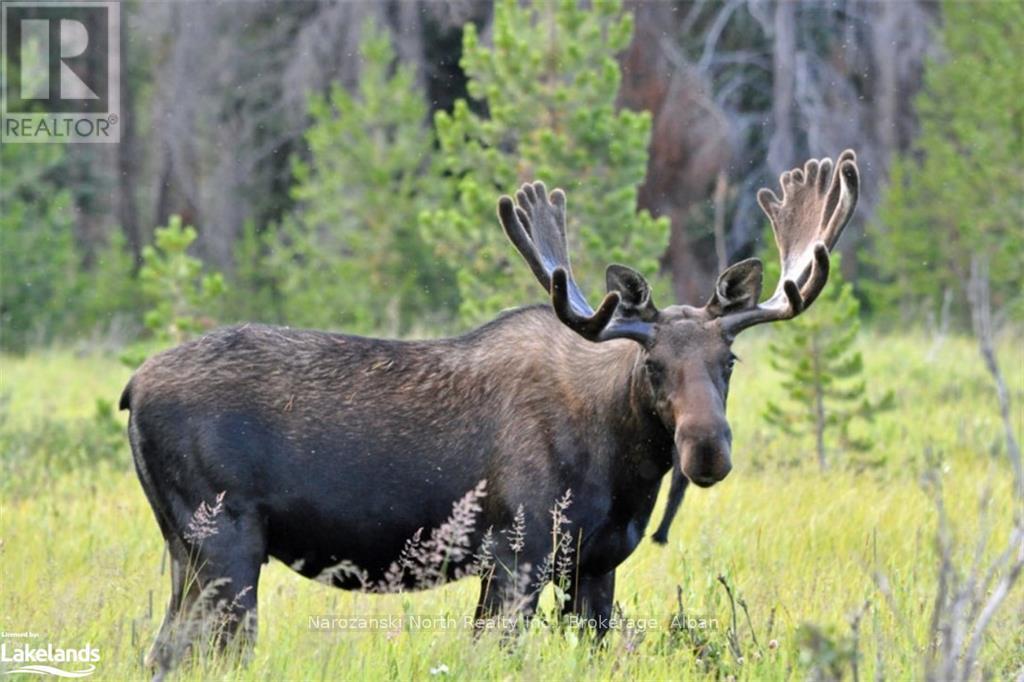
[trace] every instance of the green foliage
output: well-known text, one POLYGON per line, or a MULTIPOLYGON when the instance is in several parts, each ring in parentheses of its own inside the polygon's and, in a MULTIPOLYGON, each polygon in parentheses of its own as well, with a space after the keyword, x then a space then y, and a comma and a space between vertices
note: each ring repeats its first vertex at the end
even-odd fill
POLYGON ((38 145, 6 144, 0 147, 0 346, 7 350, 22 350, 34 341, 47 341, 68 327, 67 313, 74 307, 79 266, 73 238, 73 217, 70 193, 62 189, 57 179, 63 156, 61 145, 38 145))
POLYGON ((788 397, 788 404, 769 402, 764 413, 766 421, 789 435, 814 434, 819 464, 823 470, 826 466, 826 432, 835 433, 841 446, 863 449, 871 446, 868 440, 852 438, 849 427, 855 417, 871 419, 878 410, 890 408, 893 399, 891 393, 875 404, 867 400, 862 355, 854 347, 860 328, 858 300, 854 296, 852 286, 841 277, 839 255, 834 254, 829 283, 811 309, 794 319, 778 325, 769 353, 772 366, 785 377, 780 384, 788 397))
POLYGON ((81 289, 79 307, 79 328, 86 329, 109 327, 117 316, 131 315, 142 308, 142 296, 135 278, 132 256, 126 245, 126 240, 122 231, 114 231, 109 237, 107 242, 96 254, 92 269, 81 274, 81 289))
POLYGON ((285 255, 272 256, 279 247, 280 234, 274 226, 261 230, 253 220, 247 220, 243 226, 242 233, 235 245, 234 252, 235 269, 231 277, 231 285, 225 295, 225 306, 234 319, 257 320, 268 323, 279 323, 287 320, 283 311, 279 280, 288 266, 285 255))
POLYGON ((361 50, 362 73, 355 93, 338 87, 311 101, 308 154, 294 161, 293 212, 273 227, 248 224, 236 247, 235 293, 224 296, 219 275, 201 276, 201 263, 186 252, 194 231, 174 224, 158 234, 137 276, 118 230, 112 230, 90 271, 82 272, 72 233, 70 197, 47 179, 46 170, 60 163, 60 147, 3 147, 4 347, 20 347, 40 328, 48 335, 109 323, 119 311, 147 310, 144 323, 160 344, 179 341, 198 331, 223 298, 234 315, 280 322, 372 332, 410 333, 412 326, 439 322, 459 308, 465 321, 478 321, 504 307, 542 298, 540 290, 503 236, 493 214, 497 195, 535 177, 568 189, 571 203, 569 233, 578 279, 593 290, 599 288, 604 265, 622 260, 652 275, 668 234, 667 223, 635 212, 636 192, 646 170, 650 115, 615 109, 620 77, 615 55, 627 45, 633 25, 617 0, 580 7, 577 2, 541 3, 527 9, 506 1, 497 10, 494 47, 481 46, 472 24, 465 30, 463 63, 475 105, 460 101, 451 114, 439 114, 433 126, 412 69, 397 63, 386 33, 367 25, 361 50))
POLYGON ((5 144, 0 147, 0 348, 17 351, 109 324, 115 313, 132 313, 138 309, 139 299, 134 281, 132 262, 120 230, 112 229, 105 245, 97 248, 89 268, 83 267, 87 251, 75 238, 75 209, 70 191, 64 188, 68 165, 64 146, 55 144, 5 144))
POLYGON ((606 264, 617 259, 654 274, 668 231, 666 223, 635 212, 637 188, 646 172, 649 114, 615 110, 620 72, 614 55, 627 45, 633 24, 618 2, 603 2, 585 10, 573 2, 524 8, 506 1, 496 11, 494 48, 480 45, 473 24, 465 28, 463 62, 470 94, 488 115, 477 113, 465 100, 436 117, 436 137, 426 121, 428 108, 418 92, 412 70, 396 62, 388 37, 368 23, 361 48, 363 68, 355 94, 338 87, 310 102, 309 159, 294 162, 296 211, 268 234, 248 233, 239 249, 239 281, 253 281, 260 290, 275 292, 257 304, 293 324, 371 331, 408 332, 411 321, 459 307, 463 320, 476 323, 502 308, 540 298, 540 291, 503 236, 494 215, 497 194, 514 190, 518 182, 538 177, 569 189, 571 204, 569 231, 579 279, 595 288, 606 264))
POLYGON ((311 158, 295 161, 293 197, 300 209, 283 222, 277 243, 268 250, 288 321, 296 324, 366 331, 388 329, 397 333, 418 312, 436 305, 437 298, 451 297, 445 290, 445 273, 424 245, 417 227, 417 213, 434 203, 436 179, 424 170, 434 143, 426 123, 428 108, 418 90, 413 69, 407 65, 394 65, 395 56, 386 33, 367 23, 361 48, 362 68, 357 93, 351 94, 337 84, 327 96, 313 97, 310 106, 311 126, 305 135, 311 158))
POLYGON ((879 209, 875 263, 884 281, 869 287, 873 306, 880 311, 903 309, 904 319, 923 304, 933 311, 937 310, 946 288, 958 293, 962 304, 972 256, 986 257, 991 265, 994 305, 1024 316, 1024 202, 1020 201, 1024 178, 1024 137, 1020 134, 1024 113, 1024 71, 1020 68, 1024 38, 1024 4, 1017 2, 966 3, 950 0, 943 3, 944 22, 940 33, 946 54, 927 66, 924 89, 916 102, 922 130, 912 151, 893 161, 890 184, 879 209))
POLYGON ((653 275, 669 234, 667 222, 635 211, 637 188, 645 176, 651 121, 648 112, 617 111, 615 101, 621 79, 615 55, 627 46, 632 30, 632 16, 622 11, 620 2, 608 0, 583 8, 574 0, 520 6, 515 0, 498 2, 493 27, 493 46, 482 45, 472 24, 464 28, 462 66, 468 77, 468 92, 488 114, 480 114, 465 101, 458 101, 451 113, 439 112, 435 120, 440 152, 440 181, 445 189, 438 208, 422 215, 424 232, 441 260, 456 265, 461 317, 468 323, 485 319, 500 309, 540 298, 538 285, 504 238, 495 218, 496 194, 513 192, 519 183, 537 178, 566 189, 570 200, 568 233, 575 273, 585 290, 603 290, 603 269, 610 261, 622 261, 653 275))
POLYGON ((0 393, 0 465, 0 497, 7 499, 25 496, 44 488, 55 479, 70 474, 80 474, 83 470, 102 465, 126 463, 126 451, 123 426, 117 417, 112 400, 96 399, 92 417, 69 420, 42 418, 27 427, 20 427, 10 424, 10 396, 0 393))
POLYGON ((202 261, 188 254, 188 249, 198 235, 192 226, 183 226, 179 216, 171 216, 167 226, 155 229, 155 244, 143 249, 143 265, 138 274, 143 293, 151 307, 145 314, 145 324, 158 340, 178 344, 214 324, 217 303, 224 291, 224 282, 220 273, 204 274, 202 261))

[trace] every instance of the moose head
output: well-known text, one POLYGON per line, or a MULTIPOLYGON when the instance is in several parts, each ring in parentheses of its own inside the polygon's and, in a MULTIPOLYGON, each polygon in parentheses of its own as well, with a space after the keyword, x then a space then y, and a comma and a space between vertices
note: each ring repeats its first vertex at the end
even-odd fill
POLYGON ((541 181, 523 185, 514 198, 502 197, 498 205, 498 217, 505 231, 550 297, 560 322, 595 344, 625 339, 642 346, 637 372, 642 373, 645 403, 673 435, 681 471, 692 483, 705 488, 725 478, 731 470, 731 431, 725 416, 729 383, 736 357, 730 349, 738 333, 757 324, 792 319, 808 308, 823 290, 829 274, 829 255, 853 213, 858 196, 859 178, 854 151, 846 150, 834 165, 830 159, 814 160, 781 175, 782 199, 769 189, 761 189, 756 198, 772 224, 782 266, 780 279, 771 297, 760 303, 764 266, 756 257, 738 262, 720 274, 711 297, 704 306, 673 305, 659 310, 653 302, 649 284, 639 272, 622 265, 611 264, 606 271, 607 294, 594 311, 573 277, 566 244, 566 197, 558 188, 549 194, 541 181))

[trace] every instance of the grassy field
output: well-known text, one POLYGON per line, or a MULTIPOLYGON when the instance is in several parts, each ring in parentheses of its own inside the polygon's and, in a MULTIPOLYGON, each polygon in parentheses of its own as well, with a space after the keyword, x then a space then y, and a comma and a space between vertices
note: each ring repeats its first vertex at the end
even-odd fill
MULTIPOLYGON (((861 342, 871 391, 895 390, 897 408, 860 427, 876 444, 870 453, 834 454, 832 470, 819 473, 810 444, 771 433, 759 415, 767 399, 778 397, 778 378, 768 366, 763 335, 737 343, 742 362, 735 371, 729 411, 735 433, 733 473, 722 485, 690 492, 666 548, 646 541, 618 571, 617 597, 625 617, 655 621, 613 632, 599 649, 572 631, 552 632, 540 622, 513 644, 485 636, 476 641, 466 627, 328 634, 309 628, 311 615, 452 616, 456 621, 473 610, 478 585, 472 579, 430 592, 382 596, 343 592, 303 579, 272 560, 260 584, 260 640, 246 669, 195 663, 177 679, 515 679, 617 678, 662 679, 800 679, 838 672, 851 677, 853 655, 862 679, 911 679, 923 676, 936 586, 935 503, 920 479, 931 465, 938 470, 959 564, 970 565, 981 530, 991 533, 985 557, 1004 549, 1010 524, 1010 469, 1005 460, 993 389, 970 340, 951 339, 933 352, 924 338, 864 335, 861 342), (736 651, 729 649, 732 609, 719 576, 723 576, 739 602, 736 651), (689 617, 706 619, 706 628, 672 629, 681 605, 689 617)), ((0 501, 0 631, 39 633, 32 646, 95 647, 102 653, 93 679, 138 679, 146 676, 141 661, 162 616, 170 582, 160 567, 163 542, 132 470, 121 416, 95 400, 115 401, 129 373, 113 358, 54 351, 2 359, 3 406, 0 501)), ((979 671, 1005 680, 1024 667, 1024 591, 1019 584, 988 630, 979 671)), ((1015 407, 1019 435, 1024 401, 1024 353, 1008 342, 1001 353, 1015 407)))

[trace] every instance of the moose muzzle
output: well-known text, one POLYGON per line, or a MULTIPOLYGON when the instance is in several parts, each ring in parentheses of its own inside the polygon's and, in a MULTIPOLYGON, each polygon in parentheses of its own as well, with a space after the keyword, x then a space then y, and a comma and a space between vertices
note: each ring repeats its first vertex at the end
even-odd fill
POLYGON ((731 458, 731 435, 727 425, 720 435, 712 437, 681 434, 677 432, 676 444, 680 459, 680 466, 683 473, 691 482, 700 487, 709 487, 724 479, 732 469, 731 458))

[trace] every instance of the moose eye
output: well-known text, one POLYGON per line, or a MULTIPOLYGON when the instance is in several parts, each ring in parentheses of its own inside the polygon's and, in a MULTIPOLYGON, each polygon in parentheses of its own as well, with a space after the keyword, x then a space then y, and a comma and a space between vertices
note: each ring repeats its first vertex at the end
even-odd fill
POLYGON ((657 388, 663 383, 664 377, 664 369, 656 363, 648 360, 645 364, 647 374, 652 385, 657 388))
POLYGON ((731 353, 727 361, 726 370, 727 374, 731 374, 733 370, 736 363, 739 359, 736 355, 732 354, 731 353))

